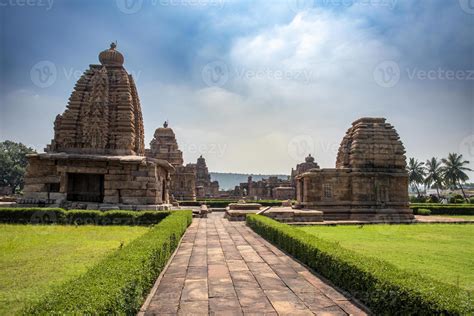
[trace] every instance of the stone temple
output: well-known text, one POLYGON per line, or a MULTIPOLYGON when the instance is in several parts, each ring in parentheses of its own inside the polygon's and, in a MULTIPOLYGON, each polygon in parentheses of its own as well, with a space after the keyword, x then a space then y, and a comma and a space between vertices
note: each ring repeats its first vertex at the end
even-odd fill
POLYGON ((408 187, 408 175, 406 169, 406 163, 405 150, 397 132, 384 118, 362 118, 352 123, 341 143, 337 156, 336 169, 324 169, 314 168, 296 176, 297 198, 297 207, 322 211, 324 220, 358 220, 409 221, 414 218, 412 212, 409 208, 408 187))
POLYGON ((154 209, 161 205, 169 203, 169 179, 174 167, 165 160, 145 157, 143 119, 137 90, 133 78, 124 68, 124 56, 116 50, 114 42, 109 48, 99 54, 100 65, 90 65, 76 84, 64 113, 57 116, 54 125, 54 138, 51 144, 45 149, 46 153, 29 155, 28 160, 29 164, 26 173, 23 204, 51 204, 75 207, 83 206, 97 208, 97 203, 120 205, 127 209, 140 208, 154 209))
POLYGON ((168 122, 165 122, 163 126, 157 129, 154 134, 154 137, 150 144, 150 149, 146 149, 146 156, 168 161, 176 169, 171 175, 171 185, 170 192, 172 197, 176 200, 189 200, 193 201, 196 200, 196 164, 188 164, 184 166, 183 154, 178 145, 174 131, 168 126, 168 122))
POLYGON ((219 185, 218 181, 211 181, 211 177, 209 173, 205 159, 202 155, 197 159, 196 168, 196 193, 198 198, 209 198, 217 196, 219 192, 219 185))

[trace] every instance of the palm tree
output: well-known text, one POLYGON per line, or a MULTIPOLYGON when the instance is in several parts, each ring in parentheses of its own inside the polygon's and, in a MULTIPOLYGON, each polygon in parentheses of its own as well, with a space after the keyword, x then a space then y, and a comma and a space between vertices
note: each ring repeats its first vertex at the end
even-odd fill
POLYGON ((432 159, 427 160, 425 165, 426 167, 426 173, 425 184, 429 187, 433 186, 436 187, 438 199, 440 198, 440 196, 439 189, 442 188, 443 184, 443 172, 442 165, 441 161, 434 157, 430 158, 432 159))
POLYGON ((410 158, 408 164, 407 169, 409 176, 409 182, 412 186, 416 188, 418 194, 418 198, 420 196, 420 192, 418 186, 418 184, 423 184, 424 182, 425 171, 424 164, 423 162, 419 162, 418 160, 414 158, 410 158))
POLYGON ((465 160, 463 162, 463 158, 462 154, 450 153, 446 159, 443 158, 442 161, 444 165, 442 169, 444 181, 449 185, 452 185, 455 189, 459 185, 463 194, 465 200, 468 200, 461 183, 467 181, 469 178, 465 172, 466 171, 471 171, 473 170, 465 166, 469 164, 469 161, 465 160))

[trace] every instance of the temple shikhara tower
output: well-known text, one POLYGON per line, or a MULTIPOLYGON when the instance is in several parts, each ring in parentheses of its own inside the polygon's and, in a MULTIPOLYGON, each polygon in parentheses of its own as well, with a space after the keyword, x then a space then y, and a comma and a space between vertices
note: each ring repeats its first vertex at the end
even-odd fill
POLYGON ((384 118, 362 118, 352 123, 341 143, 338 153, 335 169, 325 169, 313 168, 296 176, 298 207, 323 211, 324 220, 373 220, 404 221, 413 219, 413 214, 409 208, 408 189, 408 175, 406 169, 406 163, 405 150, 397 132, 384 118))
POLYGON ((169 202, 169 179, 174 167, 165 160, 145 157, 143 119, 137 89, 133 79, 123 66, 124 56, 116 50, 116 44, 112 43, 110 48, 99 54, 100 65, 91 65, 77 82, 64 113, 57 116, 54 125, 54 138, 51 144, 45 149, 46 153, 36 154, 28 156, 29 164, 25 178, 24 203, 35 204, 39 203, 58 204, 81 202, 121 205, 136 206, 165 204, 169 202))
POLYGON ((156 129, 153 139, 150 144, 150 149, 146 149, 146 155, 149 157, 165 160, 169 162, 175 169, 171 176, 171 188, 170 192, 172 197, 177 200, 196 200, 196 166, 193 164, 188 164, 184 166, 183 154, 178 145, 174 131, 168 126, 168 122, 164 122, 163 127, 156 129))
POLYGON ((202 198, 209 197, 213 197, 217 195, 219 190, 219 183, 216 181, 211 181, 211 177, 209 173, 205 158, 201 155, 197 160, 195 165, 196 169, 196 191, 197 197, 202 198))

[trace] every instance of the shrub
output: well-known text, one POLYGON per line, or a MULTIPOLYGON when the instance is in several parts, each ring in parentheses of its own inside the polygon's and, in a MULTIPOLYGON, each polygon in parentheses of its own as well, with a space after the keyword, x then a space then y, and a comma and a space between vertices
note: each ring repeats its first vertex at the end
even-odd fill
POLYGON ((431 204, 417 203, 415 204, 410 204, 410 208, 414 211, 415 215, 419 209, 428 209, 431 211, 431 215, 474 215, 474 204, 431 204))
POLYGON ((334 284, 347 291, 369 307, 374 314, 382 314, 386 315, 397 314, 424 315, 437 314, 454 315, 467 314, 473 310, 471 293, 461 289, 412 272, 399 269, 393 265, 381 260, 372 257, 368 257, 342 247, 337 243, 323 240, 291 226, 277 222, 264 216, 252 214, 247 216, 247 224, 256 232, 333 282, 334 284))
POLYGON ((37 224, 42 224, 61 223, 65 221, 66 217, 64 209, 58 208, 0 208, 0 223, 4 223, 37 224))
POLYGON ((424 215, 426 216, 431 215, 431 211, 428 209, 417 209, 417 210, 416 214, 419 215, 424 215))
POLYGON ((55 288, 44 296, 41 300, 32 304, 23 310, 22 314, 35 315, 62 315, 66 314, 83 315, 104 315, 108 314, 121 315, 135 315, 141 306, 146 296, 177 246, 181 237, 193 219, 190 211, 175 211, 170 215, 143 235, 124 247, 112 253, 79 277, 55 288))
POLYGON ((156 224, 170 214, 170 212, 156 211, 108 211, 86 210, 72 210, 68 211, 60 208, 0 208, 0 223, 42 224, 51 224, 98 225, 145 225, 156 224))

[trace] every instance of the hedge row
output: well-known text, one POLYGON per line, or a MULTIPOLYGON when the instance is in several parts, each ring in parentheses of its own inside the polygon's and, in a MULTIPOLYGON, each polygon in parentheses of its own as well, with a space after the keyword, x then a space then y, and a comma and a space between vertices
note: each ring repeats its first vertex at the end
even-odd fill
POLYGON ((192 215, 190 211, 176 211, 159 223, 151 228, 150 231, 108 256, 81 276, 55 288, 38 302, 32 304, 23 310, 21 314, 30 315, 116 315, 136 315, 150 289, 179 243, 180 238, 184 233, 192 220, 192 215))
MULTIPOLYGON (((178 203, 182 206, 199 206, 203 204, 205 204, 211 207, 216 208, 223 208, 227 207, 230 203, 236 203, 239 201, 235 200, 201 200, 199 201, 181 201, 178 203)), ((254 200, 249 200, 245 202, 252 203, 259 203, 266 207, 267 206, 280 206, 282 205, 282 201, 276 200, 260 200, 252 201, 254 200)))
POLYGON ((413 203, 415 204, 410 204, 410 208, 413 210, 414 214, 418 214, 418 209, 429 209, 432 215, 474 215, 474 204, 445 204, 417 203, 413 203))
POLYGON ((59 208, 0 208, 0 223, 7 223, 12 224, 16 223, 23 224, 67 224, 82 225, 86 224, 93 225, 149 225, 158 223, 170 214, 170 212, 144 211, 108 211, 86 210, 66 210, 59 208))
POLYGON ((337 243, 323 240, 296 228, 259 215, 247 215, 247 224, 257 233, 290 254, 333 282, 337 286, 347 291, 371 309, 372 313, 385 315, 400 314, 418 314, 425 315, 438 314, 453 315, 468 314, 473 311, 472 293, 454 286, 448 285, 412 272, 399 269, 388 263, 378 259, 364 256, 342 247, 337 243))

